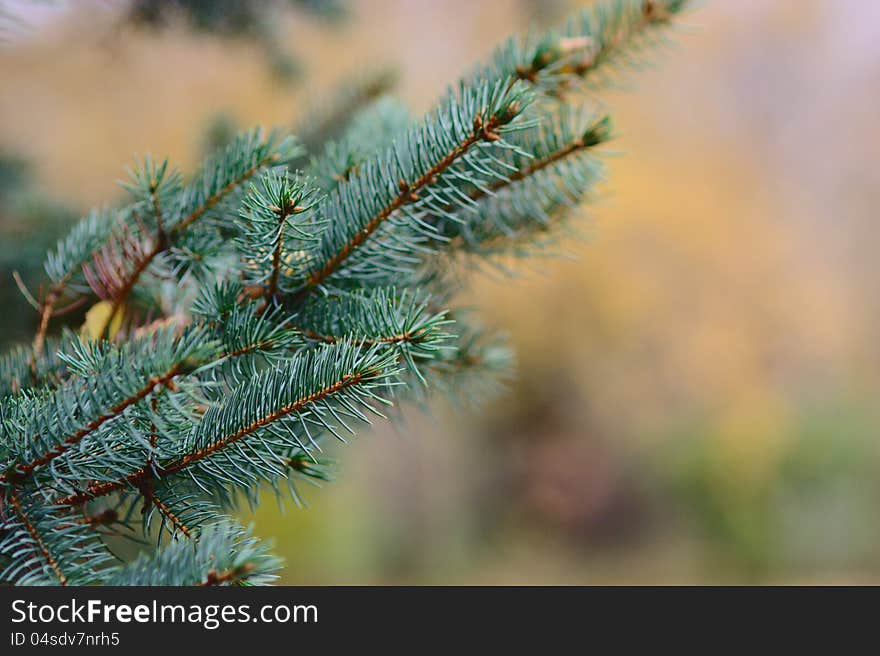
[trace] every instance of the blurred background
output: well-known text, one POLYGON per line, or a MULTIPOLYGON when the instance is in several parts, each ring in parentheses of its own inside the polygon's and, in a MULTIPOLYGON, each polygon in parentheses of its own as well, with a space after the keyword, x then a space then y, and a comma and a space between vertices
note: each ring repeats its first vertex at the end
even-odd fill
MULTIPOLYGON (((256 513, 242 512, 288 561, 283 583, 343 584, 402 583, 880 583, 880 264, 876 259, 880 142, 880 4, 863 0, 707 0, 687 17, 670 52, 658 53, 656 69, 626 78, 626 88, 602 95, 615 114, 620 134, 607 158, 610 174, 598 201, 583 211, 586 240, 566 245, 573 257, 532 263, 511 282, 496 276, 475 277, 466 301, 511 335, 520 366, 507 391, 480 410, 456 410, 440 400, 427 412, 405 407, 403 423, 378 428, 336 452, 341 466, 332 485, 303 491, 310 507, 280 510, 269 496, 256 513)), ((86 209, 122 198, 115 182, 136 153, 168 156, 189 172, 214 139, 251 124, 293 126, 320 96, 369 62, 401 70, 395 93, 423 113, 448 83, 510 33, 557 20, 578 3, 553 1, 381 0, 302 1, 259 20, 229 8, 243 3, 202 3, 208 19, 153 11, 159 3, 95 2, 0 0, 0 298, 2 346, 31 336, 36 318, 11 281, 14 268, 27 280, 38 280, 42 252, 86 209)))

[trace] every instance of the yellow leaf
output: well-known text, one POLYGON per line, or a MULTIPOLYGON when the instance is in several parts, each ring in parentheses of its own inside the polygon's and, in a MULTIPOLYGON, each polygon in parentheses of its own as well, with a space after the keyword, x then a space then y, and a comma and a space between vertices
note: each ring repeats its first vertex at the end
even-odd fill
MULTIPOLYGON (((84 322, 81 329, 81 334, 85 337, 97 340, 105 336, 105 328, 113 310, 113 304, 108 301, 100 301, 95 304, 87 311, 84 322)), ((117 310, 110 323, 107 337, 112 339, 119 331, 121 327, 124 314, 124 306, 120 306, 117 310)))

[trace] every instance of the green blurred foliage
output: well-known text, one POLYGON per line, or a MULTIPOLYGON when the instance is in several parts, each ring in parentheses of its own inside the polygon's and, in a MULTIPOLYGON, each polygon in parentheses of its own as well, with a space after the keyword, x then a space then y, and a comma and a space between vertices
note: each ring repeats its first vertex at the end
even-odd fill
POLYGON ((16 342, 29 340, 32 336, 37 315, 25 302, 21 292, 13 282, 13 275, 16 271, 24 284, 36 295, 43 276, 42 263, 47 250, 75 217, 75 213, 62 203, 49 197, 36 183, 29 163, 21 156, 8 152, 0 152, 0 281, 0 307, 10 309, 0 317, 0 349, 16 342))

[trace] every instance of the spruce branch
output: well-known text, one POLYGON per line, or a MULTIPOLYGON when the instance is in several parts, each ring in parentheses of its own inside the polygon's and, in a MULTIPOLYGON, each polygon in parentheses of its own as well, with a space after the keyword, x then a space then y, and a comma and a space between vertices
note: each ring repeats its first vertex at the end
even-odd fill
POLYGON ((77 285, 77 278, 83 266, 91 257, 93 252, 109 235, 115 220, 131 211, 131 207, 116 211, 109 210, 93 211, 78 223, 66 238, 60 241, 55 249, 48 254, 44 266, 51 283, 48 291, 41 305, 39 323, 33 343, 33 366, 36 367, 36 362, 42 355, 50 321, 55 312, 56 307, 70 286, 81 291, 88 288, 84 280, 81 285, 77 285))
POLYGON ((287 279, 291 276, 287 272, 297 265, 297 254, 318 241, 323 223, 315 218, 310 211, 320 200, 320 192, 303 176, 293 176, 286 171, 276 172, 270 171, 260 179, 259 184, 251 185, 249 192, 244 198, 237 225, 239 232, 237 242, 246 264, 243 274, 244 283, 251 298, 264 297, 267 303, 277 303, 279 294, 291 292, 287 279))
MULTIPOLYGON (((161 223, 157 226, 153 248, 136 261, 132 271, 121 280, 117 290, 113 297, 111 310, 101 334, 105 334, 113 319, 146 269, 155 259, 175 245, 176 240, 187 231, 190 226, 219 206, 259 172, 269 166, 287 161, 299 152, 290 139, 280 140, 277 132, 266 135, 259 129, 239 137, 214 159, 209 161, 198 178, 182 192, 176 219, 167 228, 161 223)), ((151 191, 151 199, 156 195, 151 191)))
MULTIPOLYGON (((84 344, 77 350, 62 355, 69 369, 81 375, 72 378, 53 390, 11 399, 11 414, 3 419, 4 430, 12 436, 8 443, 9 462, 4 463, 0 484, 17 485, 94 435, 100 441, 103 428, 126 415, 128 410, 150 396, 175 388, 175 378, 180 374, 189 372, 210 359, 216 350, 216 344, 205 340, 204 331, 193 329, 179 340, 173 330, 166 330, 118 347, 105 344, 84 344)), ((68 477, 75 479, 94 469, 105 470, 108 463, 88 463, 66 458, 66 467, 53 467, 51 474, 57 482, 68 477)), ((123 458, 122 450, 117 449, 117 457, 123 458)))
MULTIPOLYGON (((506 177, 484 187, 471 189, 467 196, 474 203, 463 208, 445 206, 430 220, 447 241, 445 253, 461 250, 485 256, 515 249, 520 242, 526 245, 540 231, 549 231, 553 217, 563 217, 566 210, 583 201, 601 179, 602 167, 593 155, 594 149, 606 143, 613 135, 609 116, 597 117, 588 112, 576 111, 564 107, 551 114, 546 114, 535 127, 520 133, 513 139, 518 148, 503 156, 511 171, 506 177)), ((520 255, 529 253, 526 248, 520 255)))
POLYGON ((332 344, 348 340, 363 348, 386 346, 395 350, 411 372, 424 382, 419 363, 428 363, 437 358, 440 350, 451 347, 451 335, 444 329, 453 322, 447 318, 445 311, 431 312, 429 308, 430 299, 420 292, 400 291, 393 288, 377 288, 311 299, 294 319, 296 327, 307 341, 332 344))
POLYGON ((147 481, 165 478, 183 472, 207 492, 230 485, 246 490, 260 480, 272 481, 283 476, 289 452, 300 450, 307 453, 318 446, 315 436, 326 430, 342 439, 339 428, 354 433, 342 417, 368 423, 368 412, 382 417, 374 404, 389 401, 372 390, 378 387, 385 389, 389 379, 398 373, 394 361, 384 349, 375 348, 364 351, 351 342, 342 342, 295 355, 284 367, 265 370, 233 391, 225 403, 211 407, 178 446, 178 454, 156 467, 141 467, 118 479, 88 486, 85 490, 56 500, 57 505, 76 505, 126 489, 137 489, 147 481))
POLYGON ((420 126, 409 131, 404 138, 376 158, 364 164, 357 176, 331 194, 317 209, 317 213, 329 221, 318 248, 313 251, 301 284, 301 297, 312 289, 326 285, 333 277, 346 273, 348 279, 371 278, 399 271, 420 241, 419 229, 433 236, 430 227, 420 222, 418 214, 426 203, 453 202, 461 197, 458 187, 465 183, 498 176, 490 156, 480 159, 480 145, 502 146, 502 134, 521 127, 516 120, 530 101, 530 96, 518 85, 500 83, 461 89, 458 95, 450 94, 445 104, 420 126), (401 214, 397 234, 386 233, 386 239, 380 241, 359 260, 355 255, 397 213, 401 214))
POLYGON ((65 586, 69 583, 67 579, 57 562, 48 549, 44 541, 28 516, 23 509, 16 493, 12 492, 8 497, 9 502, 31 539, 37 553, 45 562, 54 573, 57 578, 60 585, 65 586))
POLYGON ((242 528, 230 521, 223 521, 205 527, 196 543, 173 542, 161 548, 153 555, 142 555, 108 579, 108 585, 137 586, 244 585, 265 585, 277 579, 276 573, 281 567, 280 560, 268 552, 267 548, 251 535, 250 531, 242 528))
POLYGON ((562 98, 565 91, 600 87, 609 80, 614 69, 633 68, 650 59, 649 53, 664 42, 664 35, 676 17, 682 14, 693 4, 692 0, 599 0, 568 21, 565 25, 525 39, 511 38, 495 51, 489 63, 480 66, 466 79, 470 82, 480 79, 512 76, 529 84, 538 92, 549 97, 562 98))
POLYGON ((0 510, 0 581, 20 585, 84 585, 101 581, 110 569, 112 557, 98 533, 88 524, 76 521, 66 509, 54 507, 40 492, 28 492, 6 489, 3 495, 0 510))
POLYGON ((138 489, 144 498, 147 506, 157 508, 163 517, 163 525, 166 522, 172 526, 172 534, 179 531, 188 539, 192 539, 195 537, 193 531, 156 493, 147 482, 138 489))

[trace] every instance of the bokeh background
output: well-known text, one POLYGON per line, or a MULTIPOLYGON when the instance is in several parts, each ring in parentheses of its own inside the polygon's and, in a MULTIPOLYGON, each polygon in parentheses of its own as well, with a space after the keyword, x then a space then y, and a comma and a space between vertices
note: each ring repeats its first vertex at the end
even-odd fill
MULTIPOLYGON (((440 400, 427 411, 404 407, 404 423, 381 427, 336 452, 341 463, 334 484, 304 491, 310 507, 278 509, 271 499, 244 517, 288 559, 284 583, 880 583, 880 272, 876 208, 880 205, 880 4, 866 0, 706 0, 684 21, 671 51, 656 54, 657 65, 602 96, 616 115, 620 135, 608 155, 609 177, 598 200, 584 211, 585 239, 565 245, 573 257, 531 263, 513 280, 477 275, 466 300, 511 336, 520 366, 506 393, 479 410, 456 410, 440 400)), ((0 342, 27 339, 37 318, 12 285, 11 269, 33 280, 43 250, 85 209, 121 198, 116 181, 135 154, 152 152, 192 170, 213 134, 255 124, 291 126, 323 94, 367 62, 397 66, 402 73, 395 92, 418 113, 427 110, 444 86, 509 33, 556 19, 578 3, 555 1, 382 0, 335 3, 333 11, 293 11, 273 20, 273 37, 195 32, 177 20, 153 27, 126 20, 126 2, 7 1, 0 3, 0 236, 0 342)))

